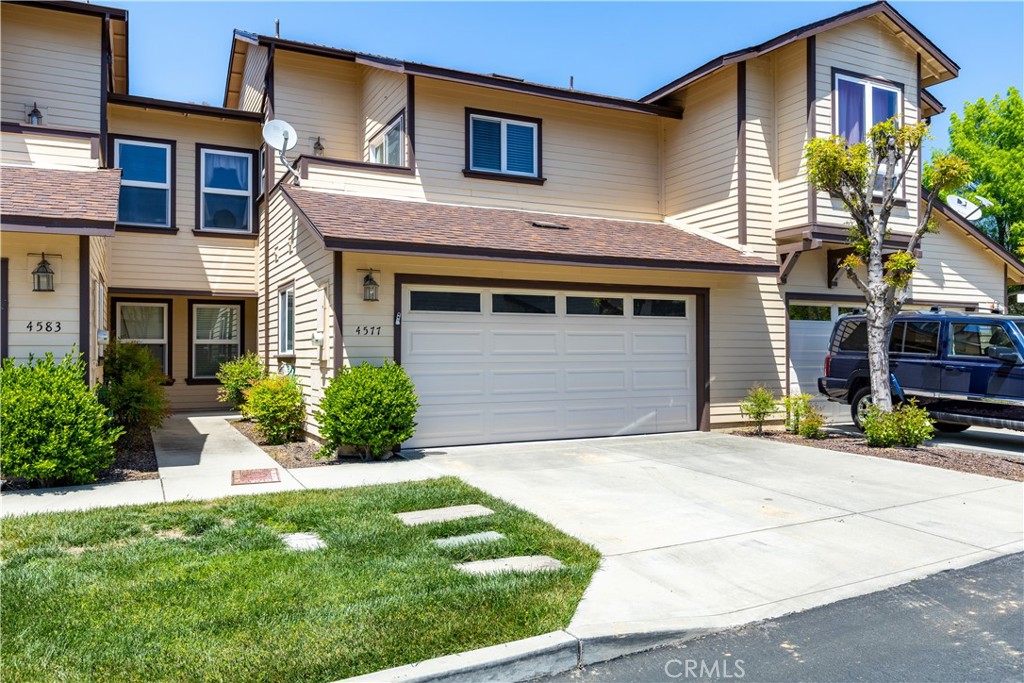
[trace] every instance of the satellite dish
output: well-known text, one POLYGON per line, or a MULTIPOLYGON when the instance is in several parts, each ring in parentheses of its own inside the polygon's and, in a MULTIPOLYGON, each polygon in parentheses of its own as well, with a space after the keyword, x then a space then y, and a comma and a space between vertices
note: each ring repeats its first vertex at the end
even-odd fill
POLYGON ((291 149, 297 144, 298 138, 295 129, 285 121, 280 119, 274 119, 265 124, 262 131, 264 141, 272 148, 282 153, 291 149))
POLYGON ((969 221, 974 220, 981 217, 982 210, 979 206, 960 196, 951 194, 947 196, 946 204, 962 217, 969 221))

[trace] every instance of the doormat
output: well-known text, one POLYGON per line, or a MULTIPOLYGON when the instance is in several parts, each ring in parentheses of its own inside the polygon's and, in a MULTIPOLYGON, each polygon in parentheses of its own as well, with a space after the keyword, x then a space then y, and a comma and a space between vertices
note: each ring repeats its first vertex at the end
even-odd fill
POLYGON ((279 473, 277 468, 267 468, 263 469, 232 470, 232 485, 258 484, 280 482, 279 473))

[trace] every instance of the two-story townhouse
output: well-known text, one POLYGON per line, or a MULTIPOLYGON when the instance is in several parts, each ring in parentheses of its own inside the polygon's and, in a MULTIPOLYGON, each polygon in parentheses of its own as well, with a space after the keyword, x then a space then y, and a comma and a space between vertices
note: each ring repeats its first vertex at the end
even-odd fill
MULTIPOLYGON (((616 98, 235 31, 223 107, 186 105, 127 94, 126 15, 103 15, 107 70, 91 172, 120 168, 119 203, 105 207, 103 275, 109 293, 96 298, 119 336, 150 344, 175 381, 172 394, 180 409, 212 406, 209 371, 217 360, 257 347, 268 367, 295 374, 314 408, 327 381, 344 365, 395 359, 414 379, 423 404, 415 446, 720 428, 739 422, 738 402, 755 381, 786 391, 811 388, 833 316, 860 299, 835 270, 845 247, 844 219, 835 200, 808 189, 801 150, 809 137, 840 133, 854 140, 874 121, 896 113, 910 123, 942 109, 925 87, 956 76, 957 65, 886 3, 876 3, 792 31, 754 48, 726 54, 639 100, 616 98), (283 118, 297 131, 290 172, 266 145, 257 156, 260 122, 283 118), (125 319, 148 336, 120 329, 125 319)), ((1006 284, 1024 281, 1024 266, 952 212, 940 211, 941 233, 925 239, 913 288, 914 305, 1005 306, 1006 284)), ((905 242, 921 202, 918 170, 906 183, 892 243, 905 242)), ((28 128, 5 103, 5 131, 28 128)), ((4 186, 11 166, 32 166, 9 153, 5 136, 4 186)), ((63 222, 43 215, 36 222, 57 229, 63 222)), ((77 3, 50 3, 63 12, 77 3)))

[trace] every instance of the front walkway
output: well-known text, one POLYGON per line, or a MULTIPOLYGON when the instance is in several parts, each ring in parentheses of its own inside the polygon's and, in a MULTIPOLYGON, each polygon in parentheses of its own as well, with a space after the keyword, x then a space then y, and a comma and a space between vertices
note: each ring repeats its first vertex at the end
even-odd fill
POLYGON ((420 480, 442 476, 419 463, 396 459, 387 462, 347 463, 334 466, 286 470, 229 423, 238 416, 208 414, 176 415, 167 419, 161 429, 152 430, 160 479, 96 484, 81 486, 6 492, 0 497, 0 512, 2 516, 193 499, 203 499, 301 489, 336 488, 420 480), (232 471, 274 468, 280 481, 272 483, 232 485, 232 471))

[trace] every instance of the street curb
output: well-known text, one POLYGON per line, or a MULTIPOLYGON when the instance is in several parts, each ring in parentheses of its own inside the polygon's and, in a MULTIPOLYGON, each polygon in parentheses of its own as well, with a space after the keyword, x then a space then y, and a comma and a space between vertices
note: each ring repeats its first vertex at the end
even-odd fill
POLYGON ((696 638, 719 629, 690 629, 630 633, 579 638, 563 630, 508 643, 440 657, 342 680, 334 683, 465 683, 518 682, 554 675, 601 662, 696 638))

